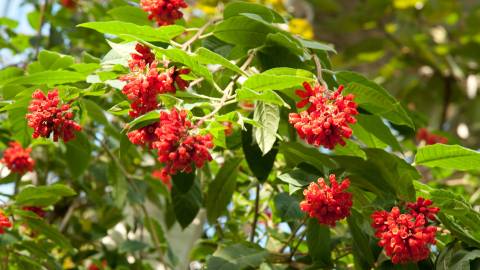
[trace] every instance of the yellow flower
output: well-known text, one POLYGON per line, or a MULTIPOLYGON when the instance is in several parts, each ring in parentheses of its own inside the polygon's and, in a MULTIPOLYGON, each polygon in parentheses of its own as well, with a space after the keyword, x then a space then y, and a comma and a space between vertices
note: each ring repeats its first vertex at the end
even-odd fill
POLYGON ((396 9, 407 9, 413 7, 422 8, 424 5, 426 1, 427 0, 394 0, 393 4, 396 9))
POLYGON ((63 264, 63 269, 72 269, 76 266, 75 265, 72 260, 71 257, 68 257, 64 259, 63 264))
POLYGON ((312 39, 314 38, 314 34, 313 27, 309 22, 308 20, 300 18, 294 18, 290 20, 289 25, 289 29, 291 33, 300 35, 301 36, 306 39, 312 39))
POLYGON ((283 0, 265 0, 265 3, 269 5, 274 9, 277 11, 283 11, 285 10, 285 6, 284 5, 283 0))
POLYGON ((218 12, 217 11, 216 6, 207 5, 207 4, 198 3, 195 7, 203 11, 205 14, 209 15, 213 15, 218 12))

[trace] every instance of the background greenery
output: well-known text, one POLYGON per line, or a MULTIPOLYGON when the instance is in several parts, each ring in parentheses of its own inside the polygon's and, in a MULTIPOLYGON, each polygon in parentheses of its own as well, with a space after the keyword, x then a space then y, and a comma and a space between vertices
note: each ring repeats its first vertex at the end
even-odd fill
MULTIPOLYGON (((478 72, 480 5, 479 1, 405 0, 338 0, 290 1, 266 0, 259 3, 276 11, 246 5, 247 15, 241 15, 242 5, 205 0, 192 3, 179 25, 191 30, 160 34, 133 1, 80 1, 75 10, 64 8, 55 1, 32 1, 23 1, 34 9, 20 18, 0 18, 0 27, 3 68, 0 72, 1 148, 13 139, 33 148, 36 170, 19 181, 15 175, 2 172, 1 186, 16 185, 17 195, 4 191, 3 208, 15 217, 15 229, 0 237, 0 254, 3 269, 85 269, 93 264, 105 269, 202 269, 349 269, 394 268, 378 246, 369 225, 371 212, 422 196, 432 199, 441 209, 440 219, 442 228, 430 259, 417 265, 394 266, 399 269, 478 269, 480 253, 479 174, 480 154, 473 150, 479 146, 478 72), (175 177, 172 192, 150 174, 159 167, 153 154, 131 145, 125 135, 128 106, 117 77, 127 72, 125 65, 132 47, 137 41, 150 42, 156 53, 192 69, 194 78, 205 78, 187 93, 161 97, 168 108, 175 104, 192 109, 195 116, 206 115, 214 109, 209 105, 222 95, 213 90, 215 84, 223 90, 236 75, 246 74, 238 68, 251 57, 253 61, 246 80, 235 84, 237 102, 258 101, 254 112, 235 103, 225 106, 206 127, 216 138, 215 160, 195 174, 175 177), (354 140, 332 152, 317 150, 298 141, 286 119, 296 100, 292 92, 304 81, 314 81, 317 71, 312 55, 320 57, 324 78, 331 87, 343 84, 356 95, 362 111, 354 128, 354 140), (84 129, 73 142, 65 144, 43 139, 32 140, 24 118, 31 93, 38 88, 45 90, 58 87, 64 100, 75 100, 76 114, 84 129), (351 177, 354 200, 353 215, 332 230, 310 220, 304 225, 304 215, 298 208, 302 189, 310 182, 331 172, 351 177), (422 126, 449 138, 449 145, 417 146, 416 130, 422 126), (166 49, 171 37, 181 44, 190 39, 197 30, 212 18, 220 20, 205 30, 206 36, 190 45, 191 55, 179 49, 166 49), (49 213, 42 221, 18 209, 31 204, 48 207, 49 213), (224 137, 223 121, 234 121, 234 134, 224 137), (27 20, 33 31, 21 32, 17 23, 27 20), (141 29, 128 23, 151 26, 141 29), (212 65, 223 66, 212 73, 212 65), (240 34, 239 26, 247 32, 240 34)), ((155 113, 129 124, 141 125, 156 117, 155 113)))

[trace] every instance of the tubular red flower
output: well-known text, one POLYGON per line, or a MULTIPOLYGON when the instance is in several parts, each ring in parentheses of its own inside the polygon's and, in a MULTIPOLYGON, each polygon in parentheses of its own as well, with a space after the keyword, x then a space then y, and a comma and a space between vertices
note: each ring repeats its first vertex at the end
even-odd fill
POLYGON ((9 218, 1 211, 0 212, 0 234, 4 234, 5 233, 5 229, 13 227, 12 226, 12 224, 9 218))
POLYGON ((35 162, 30 156, 31 148, 23 148, 20 143, 16 142, 10 142, 8 147, 4 152, 3 157, 0 161, 6 165, 9 170, 15 173, 24 174, 28 171, 33 171, 34 166, 35 162))
POLYGON ((48 138, 53 132, 53 140, 57 142, 60 137, 66 142, 75 138, 75 131, 80 131, 82 127, 72 120, 74 115, 70 110, 70 104, 61 104, 58 95, 58 90, 54 89, 46 95, 40 90, 35 91, 32 96, 32 100, 28 108, 30 113, 25 116, 28 120, 28 125, 34 129, 33 138, 43 137, 48 138))
POLYGON ((35 206, 26 206, 22 207, 22 210, 29 211, 30 211, 34 213, 38 216, 42 218, 44 218, 46 216, 46 212, 43 208, 35 206))
POLYGON ((402 213, 398 207, 395 207, 389 212, 383 210, 374 212, 371 216, 373 221, 372 226, 375 230, 375 236, 380 239, 378 245, 384 248, 386 253, 391 259, 394 264, 402 263, 417 262, 428 258, 430 252, 429 245, 436 243, 435 238, 437 227, 428 224, 428 219, 421 213, 416 212, 415 215, 407 213, 402 213))
POLYGON ((140 3, 142 9, 149 13, 149 20, 155 20, 159 26, 170 25, 175 23, 175 20, 181 19, 183 17, 183 13, 180 10, 180 8, 186 8, 187 4, 182 0, 141 0, 140 3))
POLYGON ((142 44, 138 43, 135 48, 136 52, 131 54, 131 58, 128 63, 129 63, 129 67, 131 71, 144 70, 148 65, 152 64, 155 59, 155 56, 151 51, 149 47, 142 44))
POLYGON ((299 113, 289 113, 289 121, 295 128, 299 136, 310 144, 317 146, 323 146, 329 149, 333 149, 338 144, 345 145, 344 137, 347 140, 352 134, 352 130, 348 125, 357 122, 353 116, 358 114, 357 108, 357 104, 353 102, 354 96, 351 94, 344 96, 340 93, 343 91, 343 85, 339 86, 337 90, 331 94, 326 93, 326 88, 317 84, 313 89, 306 81, 304 84, 305 91, 297 90, 296 94, 303 99, 297 103, 297 107, 301 108, 309 105, 306 111, 299 113))
POLYGON ((155 132, 158 127, 158 123, 155 123, 148 125, 137 130, 132 131, 127 134, 128 137, 130 141, 134 144, 138 145, 147 146, 150 148, 152 147, 152 143, 157 140, 157 136, 155 132))
POLYGON ((204 135, 192 135, 193 129, 191 122, 186 119, 187 113, 185 110, 178 111, 175 107, 169 112, 162 111, 160 115, 160 120, 157 128, 155 132, 158 139, 151 145, 158 150, 158 160, 165 165, 162 171, 162 175, 173 175, 180 171, 187 173, 192 172, 194 166, 198 168, 203 167, 204 163, 213 160, 208 150, 213 148, 212 137, 210 134, 204 135))
POLYGON ((444 144, 448 143, 448 139, 447 138, 440 135, 437 135, 429 132, 428 129, 424 128, 420 128, 417 132, 416 137, 418 142, 420 142, 424 141, 426 145, 430 145, 440 143, 444 144))
POLYGON ((436 217, 434 216, 441 210, 437 207, 432 207, 430 206, 434 203, 432 201, 428 199, 424 199, 423 197, 418 197, 416 202, 414 203, 410 202, 406 205, 409 210, 410 208, 410 214, 416 217, 417 215, 421 214, 425 216, 427 218, 432 221, 436 221, 436 217))
POLYGON ((349 216, 352 205, 352 194, 344 191, 349 187, 350 183, 349 179, 345 178, 339 186, 335 174, 331 174, 329 177, 331 187, 328 186, 323 178, 318 178, 318 183, 312 182, 303 192, 305 199, 300 204, 300 209, 309 214, 309 216, 317 219, 319 223, 333 227, 335 226, 337 221, 349 216))
POLYGON ((170 175, 166 174, 166 171, 160 170, 156 170, 152 172, 152 177, 156 179, 161 180, 167 187, 170 190, 172 187, 171 179, 170 175))

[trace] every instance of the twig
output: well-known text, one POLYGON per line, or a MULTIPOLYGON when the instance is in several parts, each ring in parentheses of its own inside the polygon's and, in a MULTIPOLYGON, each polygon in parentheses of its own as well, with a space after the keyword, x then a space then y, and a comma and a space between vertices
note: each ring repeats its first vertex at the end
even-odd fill
POLYGON ((322 76, 322 69, 321 62, 317 54, 315 52, 313 55, 313 60, 314 60, 317 72, 317 79, 324 87, 328 89, 328 85, 327 84, 324 80, 322 76))
POLYGON ((250 242, 253 242, 254 240, 256 229, 259 214, 259 210, 260 192, 260 187, 261 189, 260 183, 257 183, 256 188, 256 193, 254 211, 254 220, 253 218, 251 233, 250 238, 250 242))
POLYGON ((304 218, 298 226, 291 232, 290 236, 287 240, 285 244, 279 251, 279 253, 283 253, 285 249, 289 246, 291 242, 295 239, 296 235, 302 226, 305 225, 308 218, 308 216, 305 216, 304 218))
POLYGON ((65 230, 68 223, 73 215, 75 208, 77 208, 77 202, 75 199, 72 204, 69 207, 67 211, 67 212, 62 220, 60 225, 59 227, 59 231, 62 232, 65 230))
POLYGON ((37 41, 35 49, 35 57, 34 57, 36 60, 39 54, 39 51, 41 43, 42 34, 42 30, 45 20, 45 13, 47 9, 49 0, 45 0, 43 5, 41 5, 40 10, 40 20, 39 25, 37 31, 37 41))
POLYGON ((290 260, 291 262, 295 254, 303 240, 303 239, 305 236, 307 232, 307 230, 304 230, 299 238, 299 239, 297 243, 292 250, 291 254, 290 255, 290 260))
POLYGON ((214 20, 210 20, 204 25, 188 40, 181 46, 182 51, 183 50, 185 50, 190 47, 191 44, 193 43, 202 36, 203 32, 211 25, 214 23, 214 20))

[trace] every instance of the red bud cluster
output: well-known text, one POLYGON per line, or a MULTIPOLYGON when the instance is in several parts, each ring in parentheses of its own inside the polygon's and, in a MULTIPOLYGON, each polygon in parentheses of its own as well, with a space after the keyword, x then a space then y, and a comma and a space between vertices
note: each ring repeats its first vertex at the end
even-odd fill
POLYGON ((300 209, 303 211, 308 213, 310 217, 314 217, 322 224, 334 227, 337 221, 349 216, 352 205, 352 194, 345 191, 349 186, 350 182, 348 178, 343 179, 342 183, 338 184, 335 174, 331 174, 329 178, 331 186, 328 186, 323 178, 318 178, 318 183, 312 182, 303 192, 305 199, 300 204, 300 209))
POLYGON ((10 142, 8 148, 4 152, 3 157, 0 162, 4 163, 7 167, 11 171, 15 173, 24 174, 28 171, 32 171, 36 162, 30 157, 31 148, 24 148, 17 142, 10 142))
POLYGON ((339 86, 337 90, 332 93, 328 93, 325 87, 317 84, 313 87, 306 82, 303 85, 306 91, 297 90, 296 94, 303 99, 296 104, 299 109, 308 105, 307 110, 297 113, 289 113, 289 121, 295 128, 300 137, 315 146, 324 146, 325 148, 332 149, 338 144, 345 145, 344 137, 347 140, 352 134, 352 130, 348 125, 357 122, 353 116, 358 114, 357 105, 353 100, 354 96, 350 94, 346 96, 342 96, 343 86, 339 86))
POLYGON ((183 18, 183 13, 179 10, 182 8, 186 8, 187 4, 182 0, 141 0, 140 3, 142 9, 149 13, 149 20, 155 20, 159 26, 162 26, 174 24, 176 20, 183 18))
POLYGON ((4 234, 5 231, 4 230, 12 227, 12 224, 9 218, 1 211, 0 212, 0 234, 4 234))
POLYGON ((43 137, 48 138, 53 132, 53 140, 57 142, 60 137, 65 142, 69 141, 75 138, 75 131, 80 131, 82 127, 72 120, 74 116, 69 104, 61 104, 58 95, 58 90, 54 89, 46 95, 40 90, 35 91, 32 96, 32 100, 28 108, 29 112, 26 116, 28 120, 28 125, 34 129, 33 138, 43 137))
POLYGON ((429 132, 428 129, 424 128, 420 128, 417 132, 416 137, 418 142, 420 142, 424 141, 426 145, 430 145, 439 143, 444 144, 448 143, 448 139, 447 138, 440 135, 434 134, 429 132))
POLYGON ((416 203, 408 203, 406 207, 410 209, 410 213, 402 213, 398 207, 393 207, 391 211, 389 212, 383 210, 374 212, 371 217, 373 221, 372 226, 376 231, 375 236, 380 239, 378 244, 385 249, 387 256, 391 257, 392 263, 396 264, 401 263, 417 262, 428 258, 430 252, 429 245, 436 243, 435 236, 437 231, 437 227, 430 224, 429 220, 435 220, 434 216, 440 208, 430 207, 432 201, 419 198, 416 203))

